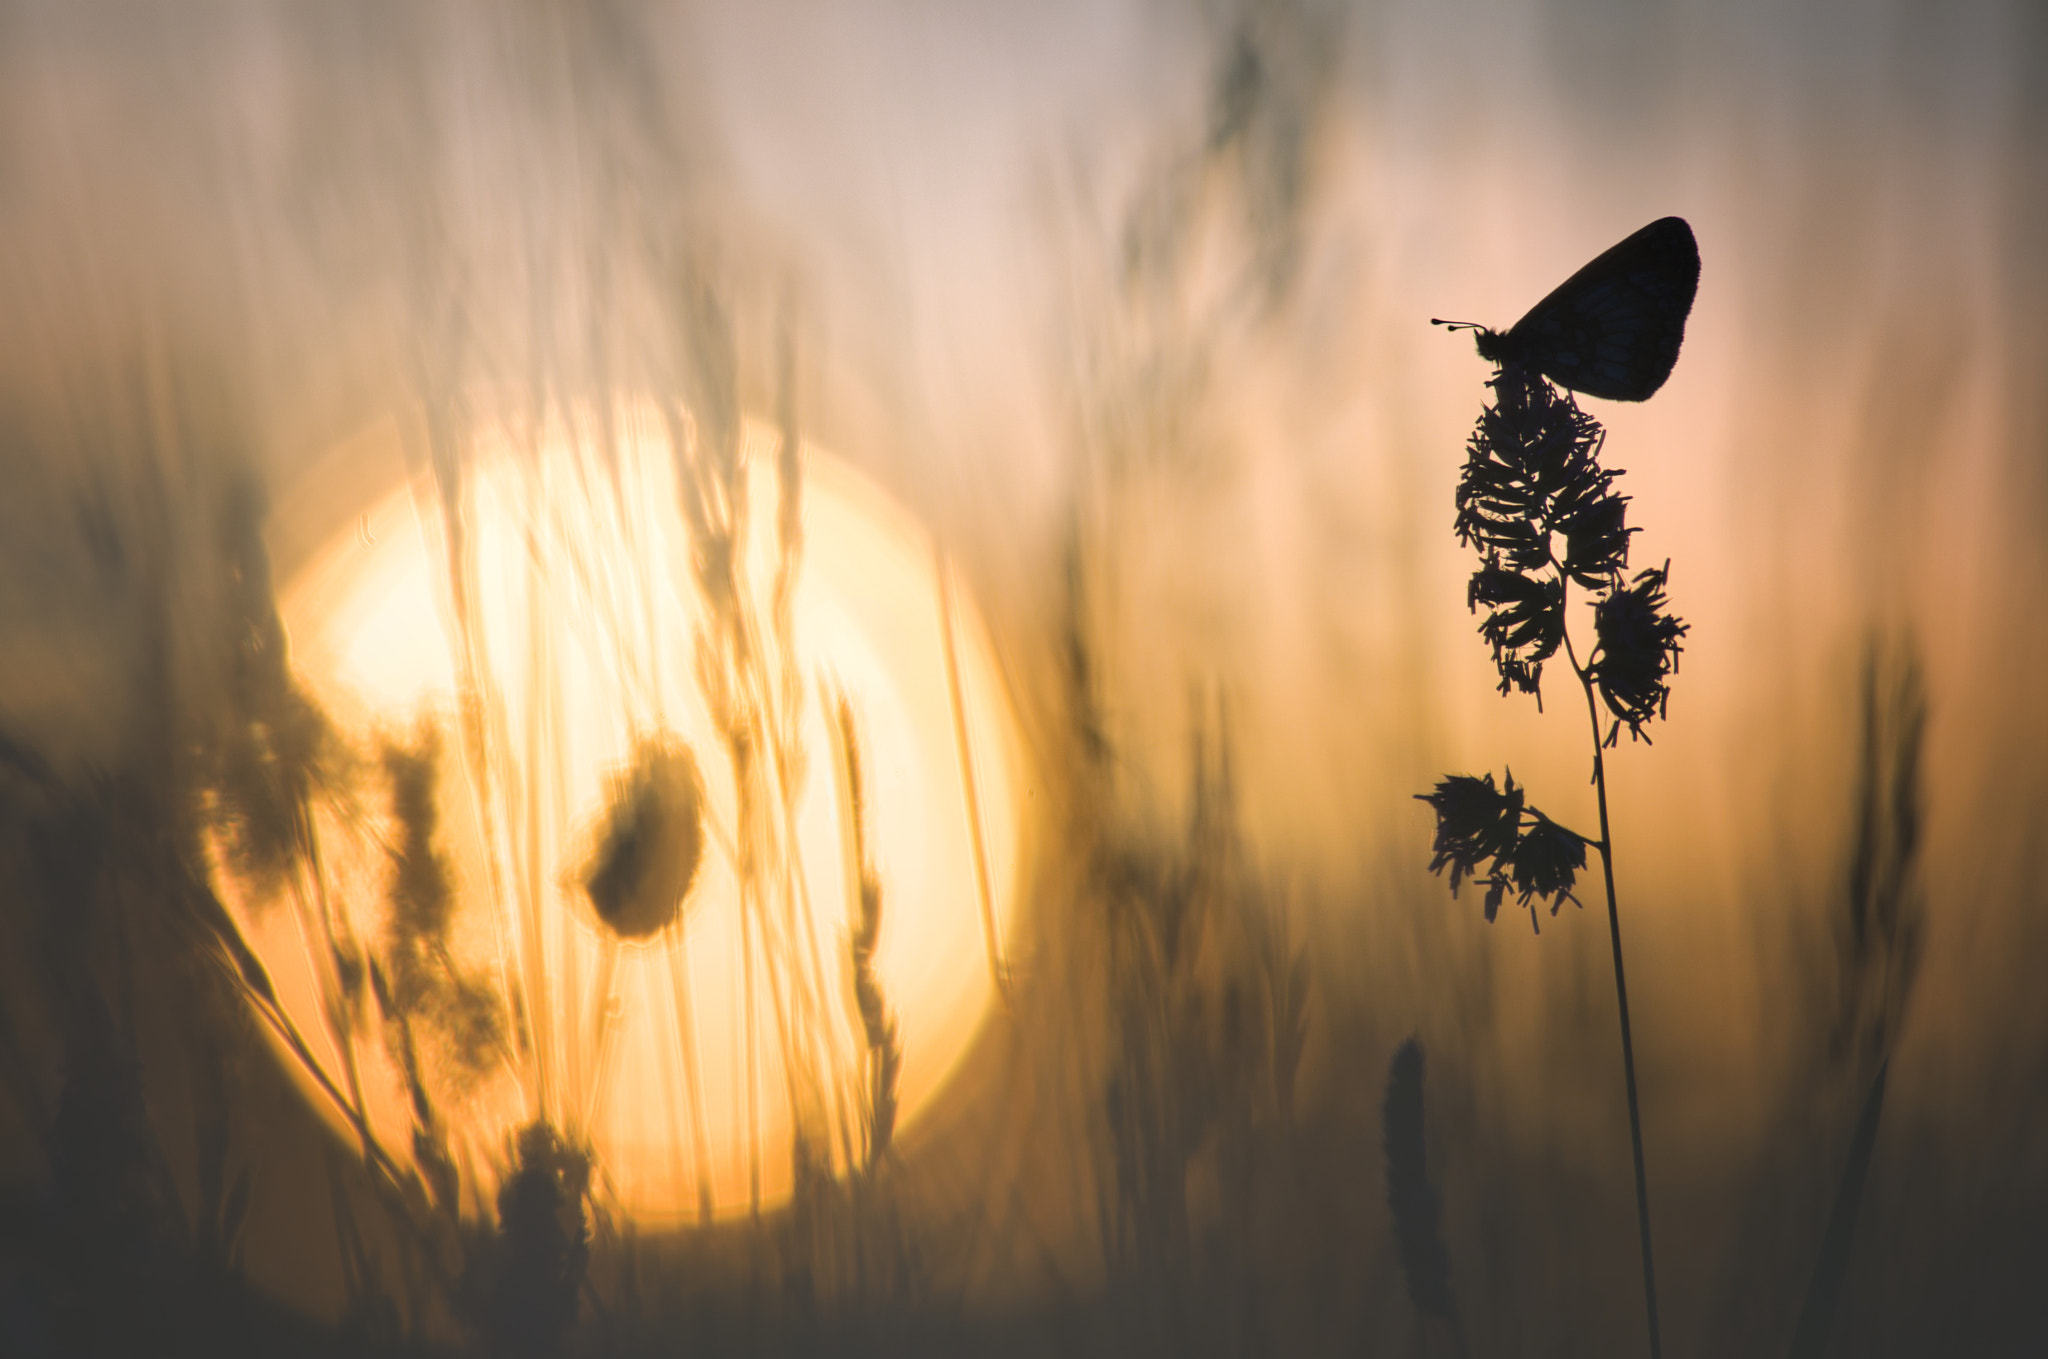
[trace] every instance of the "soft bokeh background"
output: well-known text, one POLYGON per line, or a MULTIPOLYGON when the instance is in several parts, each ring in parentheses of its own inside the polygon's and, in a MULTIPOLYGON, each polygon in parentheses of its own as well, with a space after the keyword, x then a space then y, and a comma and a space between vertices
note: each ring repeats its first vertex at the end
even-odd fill
POLYGON ((56 1276, 29 1266, 45 1223, 68 1220, 81 1260, 129 1209, 79 1210, 78 1127, 145 1128, 107 1156, 152 1164, 202 1203, 204 1148, 223 1138, 250 1172, 245 1277, 334 1336, 460 1344, 470 1313, 347 1167, 198 965, 175 826, 251 717, 239 658, 269 582, 315 551, 307 471, 367 424, 471 389, 692 391, 719 336, 730 335, 744 406, 772 405, 779 343, 793 348, 804 430, 868 473, 941 537, 989 622, 1034 763, 1015 1000, 900 1157, 883 1211, 848 1199, 843 1237, 784 1222, 632 1247, 600 1234, 576 1344, 598 1351, 684 1337, 709 1348, 1068 1346, 1096 1352, 1374 1352, 1453 1342, 1407 1303, 1385 1209, 1379 1099, 1394 1045, 1413 1032, 1427 1049, 1431 1161, 1471 1353, 1638 1352, 1643 1342, 1626 1133, 1602 905, 1490 926, 1425 873, 1430 814, 1410 797, 1443 773, 1511 769, 1553 816, 1591 830, 1585 739, 1570 698, 1502 700, 1468 612, 1449 498, 1487 368, 1431 315, 1504 325, 1594 253, 1658 215, 1685 215, 1701 242, 1702 286, 1672 382, 1640 408, 1592 402, 1632 503, 1638 565, 1664 561, 1690 632, 1667 723, 1613 760, 1617 854, 1668 1353, 1776 1353, 1788 1345, 1864 1089, 1885 1053, 1893 1064, 1833 1353, 2029 1353, 2048 1336, 2048 1001, 2036 978, 2048 931, 2035 851, 2047 829, 2048 277, 2036 245, 2048 199, 2048 23, 2028 4, 1213 4, 10 7, 0 15, 0 731, 5 759, 7 1334, 45 1344, 56 1276), (112 915, 136 923, 67 976, 41 960, 112 915), (131 1047, 66 997, 166 1018, 131 1047), (846 1241, 874 1231, 894 1264, 857 1278, 846 1241))

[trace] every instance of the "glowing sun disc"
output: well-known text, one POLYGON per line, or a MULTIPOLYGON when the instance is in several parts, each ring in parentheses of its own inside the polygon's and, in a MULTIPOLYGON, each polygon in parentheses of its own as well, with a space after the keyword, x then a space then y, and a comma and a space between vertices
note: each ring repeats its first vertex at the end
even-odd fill
POLYGON ((748 1210, 787 1197, 798 1129, 812 1162, 845 1171, 876 1138, 877 1013, 862 1014, 856 942, 864 872, 880 887, 880 924, 868 964, 901 1051, 894 1131, 911 1124, 967 1050, 990 1003, 1017 856, 1014 731, 985 635, 919 527, 847 466, 806 444, 796 482, 782 479, 774 432, 749 424, 737 464, 721 470, 685 418, 622 401, 600 422, 589 410, 554 411, 528 424, 478 422, 457 460, 405 453, 394 426, 349 446, 356 481, 374 467, 383 490, 291 572, 279 596, 296 675, 332 719, 350 758, 313 808, 317 865, 268 901, 216 851, 215 876, 328 1090, 295 1055, 292 1067, 351 1141, 358 1117, 386 1156, 437 1188, 458 1181, 464 1211, 487 1212, 515 1129, 544 1117, 591 1151, 596 1184, 617 1209, 647 1225, 748 1210), (720 526, 738 532, 729 575, 717 555, 720 526))

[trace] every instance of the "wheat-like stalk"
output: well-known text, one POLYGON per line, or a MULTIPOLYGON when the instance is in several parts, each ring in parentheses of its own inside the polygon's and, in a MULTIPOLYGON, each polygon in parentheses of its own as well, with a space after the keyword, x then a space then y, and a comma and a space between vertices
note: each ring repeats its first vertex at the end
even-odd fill
POLYGON ((1451 1265, 1447 1246, 1441 1234, 1441 1196, 1428 1176, 1424 1103, 1425 1057, 1419 1041, 1411 1036, 1396 1051, 1390 1063, 1382 1108, 1383 1143, 1387 1200, 1397 1251, 1409 1296, 1419 1313, 1449 1324, 1462 1354, 1463 1337, 1451 1281, 1451 1265))

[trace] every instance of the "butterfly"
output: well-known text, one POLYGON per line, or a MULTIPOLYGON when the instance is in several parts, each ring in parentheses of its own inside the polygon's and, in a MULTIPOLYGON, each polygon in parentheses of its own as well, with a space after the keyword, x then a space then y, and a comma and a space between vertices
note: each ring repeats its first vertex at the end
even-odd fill
POLYGON ((1672 215, 1652 222, 1596 257, 1541 300, 1505 333, 1469 323, 1432 320, 1432 324, 1475 330, 1479 355, 1498 366, 1530 368, 1569 389, 1605 399, 1645 401, 1664 384, 1675 364, 1698 285, 1700 265, 1694 234, 1683 219, 1672 215))

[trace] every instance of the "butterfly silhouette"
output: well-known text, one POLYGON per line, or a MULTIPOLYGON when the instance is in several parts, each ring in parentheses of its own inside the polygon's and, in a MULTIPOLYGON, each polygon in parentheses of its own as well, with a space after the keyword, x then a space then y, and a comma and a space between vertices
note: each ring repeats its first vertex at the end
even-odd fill
POLYGON ((1650 223, 1592 260, 1535 305, 1511 329, 1500 333, 1472 323, 1433 320, 1432 324, 1475 330, 1479 355, 1498 366, 1532 369, 1569 389, 1605 399, 1645 401, 1663 385, 1675 365, 1698 284, 1700 265, 1694 234, 1683 219, 1672 215, 1650 223))

